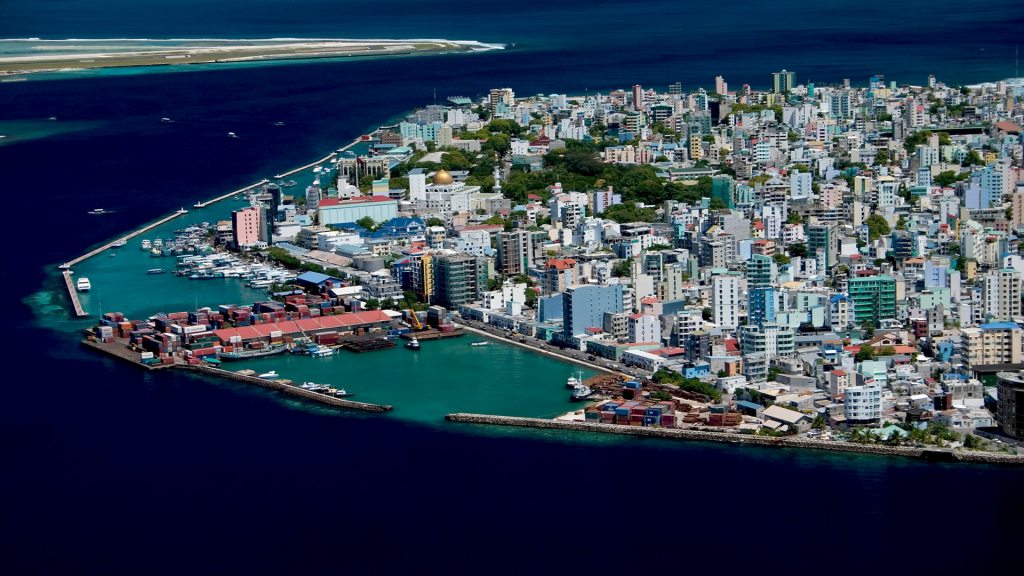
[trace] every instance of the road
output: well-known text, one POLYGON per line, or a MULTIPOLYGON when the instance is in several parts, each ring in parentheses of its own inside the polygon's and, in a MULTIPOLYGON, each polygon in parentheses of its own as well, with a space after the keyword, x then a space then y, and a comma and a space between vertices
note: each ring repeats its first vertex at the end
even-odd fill
POLYGON ((650 378, 651 373, 637 368, 627 367, 623 365, 589 353, 570 349, 564 349, 541 340, 525 336, 521 334, 513 333, 513 338, 506 338, 507 331, 481 322, 460 317, 453 314, 457 322, 487 333, 497 339, 514 340, 531 347, 578 361, 591 364, 632 376, 642 378, 650 378))

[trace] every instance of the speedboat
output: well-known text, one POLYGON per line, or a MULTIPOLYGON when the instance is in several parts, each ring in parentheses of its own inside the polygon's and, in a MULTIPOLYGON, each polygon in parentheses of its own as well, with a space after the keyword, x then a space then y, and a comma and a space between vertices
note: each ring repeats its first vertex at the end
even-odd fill
POLYGON ((470 346, 484 346, 489 344, 489 342, 485 340, 476 340, 478 341, 474 341, 470 342, 470 346))
POLYGON ((88 210, 88 214, 93 215, 100 215, 108 213, 107 211, 101 208, 100 208, 89 211, 88 210))
POLYGON ((111 244, 112 249, 113 248, 118 248, 123 247, 127 245, 127 241, 122 240, 122 241, 115 242, 111 244))
POLYGON ((145 251, 149 251, 150 250, 152 245, 151 244, 150 240, 144 239, 141 243, 141 250, 145 251))
POLYGON ((309 349, 309 355, 313 357, 323 357, 333 355, 334 350, 326 346, 321 345, 309 349))
POLYGON ((271 125, 276 126, 283 126, 285 125, 284 122, 282 122, 278 121, 280 122, 275 122, 271 125))
POLYGON ((231 132, 229 132, 228 135, 231 138, 238 138, 238 137, 235 133, 231 132))
POLYGON ((172 122, 172 120, 168 118, 163 118, 162 117, 161 122, 172 122))
POLYGON ((78 279, 76 284, 76 288, 78 292, 87 292, 91 290, 91 283, 87 278, 83 277, 78 279))
POLYGON ((334 396, 339 397, 348 397, 353 396, 356 394, 354 393, 349 393, 347 392, 343 389, 339 389, 334 392, 334 396))
POLYGON ((270 371, 270 372, 258 375, 258 378, 270 380, 277 379, 280 377, 276 372, 277 371, 270 371))
POLYGON ((410 350, 417 351, 421 349, 421 347, 418 341, 415 337, 412 337, 410 341, 404 346, 410 350))
POLYGON ((148 276, 149 275, 154 275, 166 273, 166 270, 158 268, 156 269, 151 269, 147 271, 148 276))

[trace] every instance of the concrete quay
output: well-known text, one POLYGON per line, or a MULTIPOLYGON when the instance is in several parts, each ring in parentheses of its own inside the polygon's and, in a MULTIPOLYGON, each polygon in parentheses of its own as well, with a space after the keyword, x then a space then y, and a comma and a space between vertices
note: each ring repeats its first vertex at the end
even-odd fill
POLYGON ((90 349, 115 359, 123 361, 143 370, 150 371, 177 368, 260 386, 328 405, 337 407, 370 412, 385 412, 394 409, 389 405, 379 405, 360 402, 329 396, 308 390, 279 381, 262 379, 204 365, 189 365, 176 356, 174 364, 162 364, 151 366, 142 363, 140 353, 129 349, 124 340, 109 344, 84 339, 81 344, 90 349))
POLYGON ((796 448, 907 457, 937 462, 961 462, 1024 466, 1024 456, 979 451, 895 446, 887 446, 795 438, 762 436, 704 429, 659 428, 562 421, 528 418, 460 413, 446 415, 445 419, 452 422, 603 433, 680 440, 692 440, 725 443, 736 443, 783 448, 796 448))
POLYGON ((68 270, 64 270, 62 274, 64 279, 64 281, 70 297, 76 317, 84 317, 89 315, 84 310, 79 299, 77 290, 71 278, 71 272, 68 270))
POLYGON ((204 202, 199 202, 194 205, 195 208, 203 208, 254 188, 270 182, 266 179, 263 180, 235 191, 223 195, 204 202))
POLYGON ((576 351, 564 351, 558 348, 544 349, 538 348, 542 342, 534 338, 526 338, 526 342, 521 342, 515 338, 506 338, 497 328, 493 333, 467 325, 466 319, 461 319, 458 323, 459 329, 476 334, 496 339, 503 343, 522 347, 537 353, 546 355, 553 358, 565 361, 610 374, 619 373, 614 370, 593 362, 585 360, 588 354, 576 351), (536 341, 537 345, 531 343, 536 341), (572 352, 576 352, 575 356, 572 352))

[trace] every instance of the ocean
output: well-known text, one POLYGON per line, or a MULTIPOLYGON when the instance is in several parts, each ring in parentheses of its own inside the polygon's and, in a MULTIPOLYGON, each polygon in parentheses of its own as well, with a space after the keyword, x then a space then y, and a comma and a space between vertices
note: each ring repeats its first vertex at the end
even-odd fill
MULTIPOLYGON (((709 87, 720 74, 733 86, 767 87, 773 70, 795 70, 800 82, 865 84, 871 75, 921 85, 930 73, 951 85, 1013 78, 1013 51, 1024 16, 1018 3, 895 2, 862 6, 842 2, 703 5, 675 2, 564 2, 547 6, 421 2, 270 1, 59 1, 17 3, 1 0, 0 38, 441 38, 505 44, 506 49, 479 54, 265 65, 92 72, 0 84, 0 135, 7 209, 3 317, 5 369, 0 415, 0 486, 7 496, 0 518, 0 564, 9 574, 320 573, 360 570, 376 573, 522 573, 739 569, 770 573, 812 569, 858 574, 908 563, 938 572, 1006 570, 1021 532, 1020 469, 924 464, 900 459, 646 440, 447 424, 440 419, 465 393, 472 409, 492 408, 472 398, 474 378, 515 412, 529 411, 521 376, 534 370, 560 382, 573 367, 503 346, 487 352, 508 355, 482 364, 461 348, 437 349, 460 365, 425 369, 395 392, 410 400, 385 417, 327 409, 231 383, 182 374, 149 374, 81 351, 54 266, 167 213, 322 157, 353 138, 434 100, 510 85, 518 95, 604 91, 633 85, 709 87), (101 217, 85 215, 98 206, 115 212, 101 217)), ((189 302, 198 295, 164 286, 157 290, 126 273, 123 286, 109 285, 103 308, 189 302)), ((399 350, 359 358, 358 374, 400 376, 391 363, 399 350)), ((249 297, 223 283, 208 298, 249 297)), ((310 378, 347 377, 345 363, 310 378)))

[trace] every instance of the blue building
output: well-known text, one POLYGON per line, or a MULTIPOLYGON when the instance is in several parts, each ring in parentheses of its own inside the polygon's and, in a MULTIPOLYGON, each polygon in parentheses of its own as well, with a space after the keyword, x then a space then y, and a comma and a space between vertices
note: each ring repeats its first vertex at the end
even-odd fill
POLYGON ((607 286, 587 285, 569 287, 563 294, 563 332, 566 337, 570 337, 585 334, 587 328, 601 328, 604 324, 604 316, 605 312, 618 313, 623 312, 623 298, 622 287, 618 285, 607 286))
POLYGON ((544 322, 559 321, 563 320, 563 293, 558 293, 554 295, 538 298, 538 320, 543 323, 544 322))
POLYGON ((342 280, 323 274, 315 272, 306 272, 296 278, 296 284, 302 287, 307 288, 318 289, 324 287, 329 280, 333 285, 338 286, 342 285, 342 280))
POLYGON ((748 289, 748 313, 750 325, 759 325, 774 322, 776 318, 776 310, 777 292, 775 287, 756 287, 748 289))
POLYGON ((424 234, 425 230, 425 223, 419 218, 402 218, 396 217, 383 224, 380 229, 370 235, 371 238, 385 238, 411 236, 424 234))

